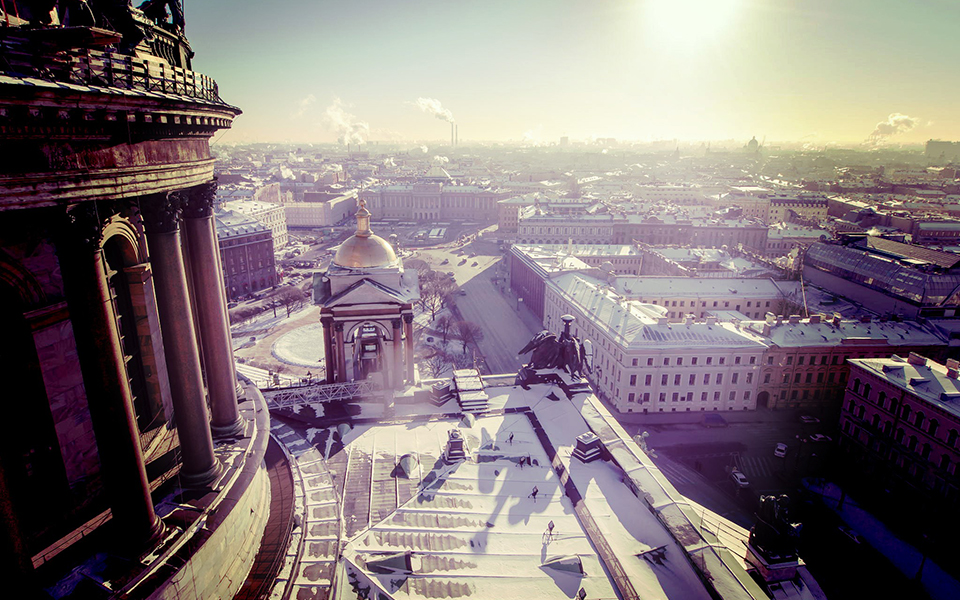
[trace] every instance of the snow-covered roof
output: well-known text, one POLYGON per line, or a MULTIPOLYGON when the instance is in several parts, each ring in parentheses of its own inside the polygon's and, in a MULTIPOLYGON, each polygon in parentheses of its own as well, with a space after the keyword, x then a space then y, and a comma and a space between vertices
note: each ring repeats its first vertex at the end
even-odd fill
POLYGON ((618 276, 614 284, 617 291, 621 294, 636 298, 646 296, 660 298, 664 297, 679 298, 713 298, 735 296, 746 299, 763 298, 776 298, 781 296, 782 292, 777 283, 770 279, 736 278, 711 278, 632 276, 618 276))
POLYGON ((665 307, 624 299, 608 286, 603 286, 595 280, 576 273, 567 273, 551 278, 548 282, 562 297, 572 304, 594 325, 609 332, 624 346, 635 348, 655 348, 700 346, 709 347, 753 347, 759 350, 764 347, 763 342, 751 336, 746 336, 735 330, 725 328, 717 323, 702 321, 690 323, 668 323, 664 317, 667 311, 665 307))
MULTIPOLYGON (((317 528, 309 521, 303 525, 309 543, 333 549, 344 593, 364 589, 391 598, 575 598, 581 587, 589 598, 766 598, 745 570, 741 538, 717 538, 725 520, 712 514, 706 521, 701 510, 681 495, 593 395, 567 400, 558 386, 536 383, 527 389, 517 386, 487 387, 492 411, 467 422, 454 415, 424 413, 393 422, 364 419, 342 437, 343 447, 327 430, 314 430, 324 465, 316 472, 339 493, 326 513, 306 517, 340 526, 317 528), (572 456, 578 434, 595 432, 609 453, 610 459, 584 463, 572 456), (466 459, 449 462, 441 459, 452 429, 465 443, 466 459)), ((398 413, 425 409, 398 403, 398 413)))
POLYGON ((893 322, 863 322, 859 320, 842 320, 836 325, 830 320, 824 318, 817 322, 810 322, 810 319, 801 319, 796 324, 785 320, 779 325, 775 323, 769 326, 769 335, 763 335, 766 321, 745 321, 740 324, 742 328, 761 335, 771 343, 781 347, 819 347, 855 344, 888 344, 892 346, 941 346, 945 343, 940 337, 913 321, 893 322))
POLYGON ((950 413, 956 417, 960 417, 960 381, 954 376, 950 377, 946 366, 927 359, 916 361, 923 364, 916 364, 898 356, 890 358, 868 358, 847 360, 854 366, 862 368, 876 376, 950 413))

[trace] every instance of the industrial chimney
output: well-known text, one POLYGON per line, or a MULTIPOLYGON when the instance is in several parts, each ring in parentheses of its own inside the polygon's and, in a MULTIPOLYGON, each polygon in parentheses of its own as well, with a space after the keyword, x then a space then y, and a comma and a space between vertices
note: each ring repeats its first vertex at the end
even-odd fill
POLYGON ((452 148, 455 144, 455 124, 451 122, 451 146, 452 148))

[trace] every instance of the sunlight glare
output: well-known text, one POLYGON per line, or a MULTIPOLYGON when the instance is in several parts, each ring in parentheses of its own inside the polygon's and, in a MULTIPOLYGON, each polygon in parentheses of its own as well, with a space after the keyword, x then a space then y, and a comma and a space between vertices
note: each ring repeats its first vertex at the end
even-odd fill
POLYGON ((646 0, 645 4, 644 17, 651 33, 662 41, 669 42, 676 42, 689 47, 696 47, 723 35, 728 31, 742 4, 742 0, 646 0))

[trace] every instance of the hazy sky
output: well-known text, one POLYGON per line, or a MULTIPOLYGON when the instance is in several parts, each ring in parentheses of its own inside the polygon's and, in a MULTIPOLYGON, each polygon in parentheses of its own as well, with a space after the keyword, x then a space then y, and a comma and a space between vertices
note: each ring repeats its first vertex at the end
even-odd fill
POLYGON ((333 141, 346 133, 372 140, 450 140, 450 125, 415 106, 419 98, 438 100, 457 120, 461 140, 503 140, 614 137, 621 139, 749 139, 863 142, 869 138, 891 144, 922 142, 931 138, 960 140, 960 80, 955 67, 960 51, 960 1, 956 0, 547 0, 371 1, 281 0, 269 3, 246 0, 185 0, 187 33, 196 52, 194 68, 217 79, 223 99, 245 111, 222 141, 333 141))

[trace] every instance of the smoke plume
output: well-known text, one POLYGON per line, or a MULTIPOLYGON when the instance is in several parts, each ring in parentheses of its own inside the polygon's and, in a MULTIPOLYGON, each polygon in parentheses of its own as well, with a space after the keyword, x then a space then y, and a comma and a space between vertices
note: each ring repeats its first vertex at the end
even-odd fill
POLYGON ((420 97, 414 104, 424 112, 432 115, 441 120, 451 123, 455 122, 452 112, 442 106, 441 102, 437 99, 420 97))
POLYGON ((290 116, 295 119, 302 117, 312 105, 316 103, 317 98, 312 94, 308 94, 307 96, 298 101, 296 110, 290 116))
POLYGON ((899 113, 891 113, 886 120, 878 123, 873 132, 868 136, 867 143, 879 144, 892 136, 911 131, 919 124, 919 120, 915 118, 899 113))
POLYGON ((359 119, 354 115, 346 111, 340 98, 334 98, 333 102, 326 110, 324 118, 324 124, 336 133, 341 144, 359 144, 364 142, 370 131, 369 124, 359 119))
POLYGON ((433 163, 436 165, 441 165, 449 163, 449 158, 445 156, 435 155, 433 158, 433 163))

